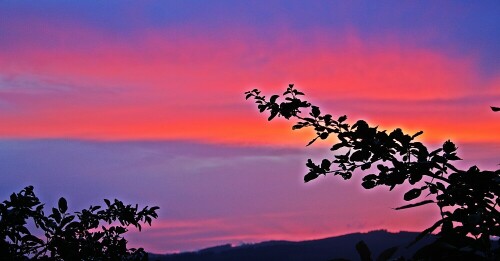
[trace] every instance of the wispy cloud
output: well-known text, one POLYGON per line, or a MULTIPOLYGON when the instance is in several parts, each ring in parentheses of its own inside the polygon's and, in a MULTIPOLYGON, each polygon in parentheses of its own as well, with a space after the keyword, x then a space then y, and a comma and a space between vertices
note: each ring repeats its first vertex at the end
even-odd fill
POLYGON ((278 34, 276 43, 263 40, 254 32, 247 29, 248 34, 236 33, 237 37, 227 38, 228 31, 217 36, 184 34, 171 29, 150 31, 140 40, 128 45, 90 28, 76 27, 59 31, 49 24, 44 27, 51 28, 61 41, 54 41, 54 48, 42 48, 24 41, 26 52, 0 52, 2 77, 3 99, 16 104, 23 117, 13 117, 12 111, 0 113, 0 119, 7 124, 0 131, 4 137, 64 137, 106 139, 193 139, 214 142, 239 143, 295 143, 287 123, 265 124, 249 103, 240 110, 234 110, 236 99, 244 103, 242 94, 245 90, 256 87, 279 92, 289 82, 294 82, 309 95, 309 100, 319 100, 321 105, 351 112, 352 106, 339 107, 323 101, 324 97, 348 101, 357 100, 351 105, 364 105, 366 101, 378 101, 373 107, 368 103, 362 110, 365 117, 381 119, 381 124, 399 124, 412 130, 422 124, 435 140, 440 138, 443 130, 431 118, 426 125, 425 117, 407 117, 408 113, 425 115, 421 107, 405 106, 405 113, 399 108, 392 107, 402 102, 437 101, 427 105, 436 119, 456 119, 447 124, 458 124, 454 136, 469 140, 495 139, 491 133, 499 128, 489 116, 476 117, 475 111, 463 114, 464 101, 453 103, 443 110, 441 100, 472 98, 487 105, 497 93, 498 80, 482 78, 474 58, 449 56, 430 49, 404 45, 398 42, 389 42, 382 44, 366 44, 357 35, 347 35, 346 40, 333 42, 320 36, 310 39, 308 43, 286 31, 278 34), (67 40, 73 42, 72 32, 83 32, 82 41, 92 43, 100 39, 99 43, 83 49, 64 44, 67 40), (475 136, 472 130, 460 122, 474 121, 492 131, 475 136))
MULTIPOLYGON (((68 199, 70 211, 75 211, 93 205, 103 204, 103 198, 118 198, 126 202, 160 206, 160 219, 153 221, 153 226, 140 233, 134 233, 130 241, 156 252, 194 249, 227 243, 256 242, 264 240, 302 240, 376 229, 405 230, 417 230, 429 227, 432 215, 439 215, 435 208, 395 212, 392 208, 403 205, 402 196, 405 188, 388 193, 384 188, 369 192, 360 187, 361 177, 357 174, 350 182, 331 176, 323 177, 312 183, 303 184, 303 176, 306 172, 304 165, 307 158, 319 159, 327 155, 328 149, 294 149, 233 146, 174 141, 103 142, 75 140, 1 140, 0 145, 0 178, 0 198, 6 198, 12 193, 27 185, 34 185, 37 193, 48 207, 55 205, 61 195, 68 199)), ((461 158, 470 159, 465 166, 471 162, 482 167, 496 167, 491 163, 493 155, 498 155, 499 144, 459 144, 461 158)))

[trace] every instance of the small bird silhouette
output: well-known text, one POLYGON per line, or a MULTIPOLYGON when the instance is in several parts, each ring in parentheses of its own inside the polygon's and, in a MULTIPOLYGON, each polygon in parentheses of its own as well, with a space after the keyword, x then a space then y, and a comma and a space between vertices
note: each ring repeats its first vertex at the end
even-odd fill
POLYGON ((496 112, 500 111, 500 107, 496 107, 490 106, 492 110, 492 111, 496 112))

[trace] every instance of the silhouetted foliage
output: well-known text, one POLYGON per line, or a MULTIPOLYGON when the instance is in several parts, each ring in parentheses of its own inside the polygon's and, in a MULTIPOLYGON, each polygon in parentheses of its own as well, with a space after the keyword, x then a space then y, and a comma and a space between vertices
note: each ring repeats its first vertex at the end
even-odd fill
POLYGON ((491 106, 492 111, 496 112, 500 111, 500 107, 495 107, 491 106))
POLYGON ((471 255, 476 259, 494 260, 498 255, 491 245, 490 236, 500 237, 500 213, 498 209, 500 190, 500 170, 480 170, 476 165, 462 171, 452 163, 461 159, 457 155, 457 146, 448 139, 440 148, 430 150, 416 139, 423 131, 412 134, 406 134, 399 128, 389 132, 370 126, 365 120, 359 120, 350 126, 345 115, 335 118, 329 114, 322 114, 319 108, 298 97, 305 94, 295 89, 292 83, 283 94, 284 101, 278 102, 280 95, 272 95, 269 100, 256 89, 245 93, 246 99, 253 98, 260 112, 270 111, 269 121, 278 116, 289 120, 293 118, 299 121, 291 129, 313 128, 317 134, 306 146, 312 145, 317 139, 325 139, 335 135, 339 142, 331 146, 331 151, 338 151, 331 159, 324 159, 318 164, 309 159, 306 164, 310 171, 304 176, 305 183, 314 180, 322 175, 331 174, 349 180, 355 171, 360 170, 364 173, 362 185, 366 190, 379 186, 387 186, 391 190, 407 181, 413 188, 404 194, 404 200, 412 201, 422 197, 433 197, 396 208, 398 210, 411 208, 433 203, 439 207, 441 218, 417 237, 416 241, 440 228, 439 238, 436 242, 419 253, 419 258, 437 258, 447 260, 461 256, 471 255), (303 112, 306 108, 309 113, 303 112))
MULTIPOLYGON (((362 240, 361 240, 355 246, 358 253, 361 261, 373 261, 372 257, 372 254, 369 248, 366 243, 362 240)), ((391 247, 385 250, 377 257, 376 261, 386 261, 391 260, 392 256, 395 254, 399 247, 395 246, 396 247, 391 247)), ((405 258, 401 257, 397 260, 405 260, 403 259, 405 258)))
POLYGON ((360 256, 361 261, 371 261, 371 252, 368 247, 364 241, 361 241, 356 244, 356 249, 358 252, 360 256))
POLYGON ((104 199, 106 207, 92 206, 79 212, 68 213, 67 201, 61 197, 58 202, 58 206, 51 209, 48 216, 44 212, 44 205, 34 193, 32 186, 28 186, 18 193, 14 193, 10 196, 10 200, 6 200, 0 203, 0 257, 4 260, 25 260, 29 259, 40 260, 147 260, 148 254, 141 248, 137 249, 133 248, 127 249, 127 241, 123 236, 128 230, 128 226, 133 226, 141 230, 141 223, 151 225, 152 219, 157 218, 156 210, 160 207, 146 207, 141 210, 137 206, 127 205, 116 199, 112 201, 104 199), (31 233, 30 228, 36 227, 37 231, 31 233))

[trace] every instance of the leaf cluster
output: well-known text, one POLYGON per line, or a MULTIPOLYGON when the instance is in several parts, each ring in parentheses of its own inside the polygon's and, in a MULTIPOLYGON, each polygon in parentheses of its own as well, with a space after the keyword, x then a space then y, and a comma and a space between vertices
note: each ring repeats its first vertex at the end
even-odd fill
POLYGON ((143 248, 127 248, 127 240, 123 237, 131 225, 141 230, 143 223, 151 224, 152 220, 158 217, 156 212, 160 207, 146 207, 139 209, 137 205, 127 205, 116 199, 112 201, 104 199, 106 206, 93 206, 74 213, 69 213, 66 199, 61 197, 58 202, 58 206, 51 208, 46 215, 44 206, 35 194, 33 186, 29 186, 17 193, 13 193, 9 199, 0 203, 0 255, 8 260, 24 260, 28 259, 39 260, 147 260, 147 254, 143 248), (37 231, 33 232, 29 230, 30 224, 35 226, 37 231))
POLYGON ((271 121, 275 116, 298 120, 291 129, 313 128, 317 134, 306 146, 312 145, 317 139, 326 139, 334 135, 339 141, 330 148, 336 153, 329 159, 324 159, 318 164, 309 159, 306 164, 309 171, 304 177, 304 182, 309 182, 323 175, 332 174, 349 180, 355 171, 363 172, 362 185, 366 190, 385 185, 391 191, 398 185, 409 184, 412 188, 404 194, 404 201, 421 200, 394 209, 399 210, 435 203, 441 212, 441 219, 420 234, 416 241, 439 228, 441 238, 459 238, 463 241, 475 242, 467 245, 472 247, 469 251, 479 251, 486 256, 492 255, 489 237, 500 236, 500 214, 498 210, 500 190, 500 170, 480 170, 476 165, 464 170, 457 167, 454 162, 461 160, 457 155, 457 146, 448 139, 440 148, 431 150, 416 139, 423 131, 408 135, 398 128, 392 131, 379 130, 378 126, 370 126, 364 119, 349 124, 345 115, 335 118, 329 114, 322 114, 319 108, 299 98, 304 93, 297 91, 291 83, 283 94, 285 101, 279 104, 280 95, 274 95, 268 100, 256 89, 245 93, 246 99, 253 98, 256 102, 261 113, 269 111, 271 121))

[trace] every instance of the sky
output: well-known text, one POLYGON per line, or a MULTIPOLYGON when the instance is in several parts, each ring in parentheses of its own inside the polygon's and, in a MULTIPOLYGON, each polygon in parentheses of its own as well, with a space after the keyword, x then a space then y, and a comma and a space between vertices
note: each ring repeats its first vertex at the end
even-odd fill
POLYGON ((130 244, 157 253, 193 250, 225 243, 239 244, 278 239, 303 240, 377 229, 418 231, 432 225, 438 211, 434 208, 394 212, 391 208, 401 205, 404 189, 391 192, 381 189, 366 191, 360 187, 360 174, 349 181, 327 176, 304 185, 306 159, 331 156, 327 146, 336 140, 305 148, 311 132, 290 130, 293 123, 280 119, 269 123, 251 102, 244 100, 244 92, 257 87, 269 95, 283 92, 291 82, 325 112, 338 116, 346 114, 352 122, 360 118, 386 129, 400 127, 409 132, 424 130, 421 140, 432 147, 448 139, 456 141, 465 166, 476 164, 483 168, 497 168, 500 150, 500 118, 488 108, 500 104, 500 1, 439 1, 222 1, 0 1, 0 183, 0 197, 4 198, 28 185, 34 185, 36 193, 49 205, 55 205, 59 196, 67 197, 71 211, 102 203, 102 198, 119 198, 131 203, 160 206, 160 217, 142 233, 130 232, 130 244))

